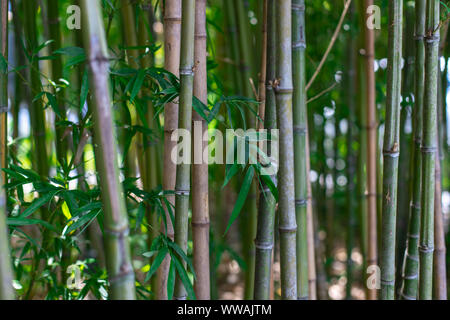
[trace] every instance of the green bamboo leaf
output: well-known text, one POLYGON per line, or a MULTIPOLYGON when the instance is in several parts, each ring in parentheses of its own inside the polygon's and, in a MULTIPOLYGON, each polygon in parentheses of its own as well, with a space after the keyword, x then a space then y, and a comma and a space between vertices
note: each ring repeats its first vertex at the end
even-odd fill
POLYGON ((82 226, 87 223, 91 223, 97 216, 99 214, 101 210, 96 210, 98 211, 93 211, 89 213, 78 218, 78 217, 71 218, 69 221, 75 221, 66 228, 64 229, 63 234, 64 235, 70 234, 72 231, 76 230, 82 226))
POLYGON ((231 179, 235 176, 238 171, 239 167, 237 164, 236 164, 231 165, 229 169, 227 165, 226 171, 226 175, 225 180, 222 186, 222 189, 228 184, 231 179))
POLYGON ((39 224, 53 231, 56 231, 56 228, 47 222, 39 219, 27 219, 20 217, 9 217, 11 218, 7 218, 7 225, 12 226, 22 226, 39 224))
POLYGON ((35 199, 33 201, 27 209, 25 209, 19 217, 21 218, 25 218, 29 216, 35 212, 41 207, 52 199, 55 194, 53 193, 49 193, 45 195, 35 199))
POLYGON ((274 182, 270 176, 266 175, 260 175, 261 178, 270 190, 276 201, 277 203, 278 201, 278 190, 274 182))
POLYGON ((88 72, 87 68, 86 68, 83 75, 81 88, 80 97, 80 101, 79 110, 82 110, 86 102, 88 94, 89 88, 89 81, 88 72))
POLYGON ((195 293, 191 282, 186 271, 176 256, 171 254, 172 260, 174 264, 178 274, 188 294, 188 296, 191 300, 195 300, 195 293))
POLYGON ((153 262, 149 271, 146 276, 145 280, 143 281, 145 282, 149 281, 152 276, 156 271, 159 267, 168 253, 168 249, 167 247, 163 247, 158 253, 153 262))
POLYGON ((167 283, 167 296, 169 301, 172 300, 173 296, 175 280, 175 267, 173 261, 171 260, 168 276, 167 283))
POLYGON ((186 262, 193 275, 195 279, 196 277, 193 265, 191 261, 184 252, 176 243, 172 241, 168 241, 168 245, 186 262))
POLYGON ((135 98, 138 94, 141 89, 143 82, 145 78, 146 73, 145 69, 140 69, 137 74, 136 77, 131 93, 130 97, 130 101, 133 102, 135 98))
POLYGON ((253 178, 254 174, 254 169, 251 165, 248 169, 243 181, 237 200, 234 207, 227 227, 225 233, 226 234, 234 221, 236 220, 240 213, 247 197, 253 178))

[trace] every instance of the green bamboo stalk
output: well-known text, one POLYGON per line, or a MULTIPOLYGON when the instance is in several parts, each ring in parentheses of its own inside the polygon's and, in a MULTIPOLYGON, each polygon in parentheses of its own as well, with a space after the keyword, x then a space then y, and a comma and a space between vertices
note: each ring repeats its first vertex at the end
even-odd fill
MULTIPOLYGON (((13 300, 15 294, 12 286, 13 276, 9 245, 9 234, 6 223, 7 212, 6 201, 6 191, 4 187, 6 175, 2 172, 0 176, 0 300, 13 300)), ((1 116, 0 154, 2 158, 1 164, 2 168, 6 168, 7 144, 7 137, 6 116, 7 118, 8 93, 7 89, 8 77, 7 70, 0 73, 0 96, 1 116)), ((0 51, 5 60, 8 60, 8 0, 1 0, 0 5, 0 51)))
MULTIPOLYGON (((309 287, 308 291, 310 300, 317 300, 317 283, 316 258, 316 251, 314 229, 314 224, 313 199, 311 181, 309 178, 310 168, 311 167, 310 160, 309 134, 307 132, 306 143, 306 165, 308 175, 307 186, 307 227, 308 249, 308 277, 309 287)), ((307 127, 308 129, 308 122, 307 127)))
MULTIPOLYGON (((164 49, 165 59, 164 66, 170 72, 176 75, 179 73, 180 53, 181 19, 181 0, 164 1, 164 49)), ((176 141, 171 141, 172 134, 178 127, 178 103, 167 103, 164 108, 164 139, 163 162, 163 175, 162 182, 164 191, 172 191, 175 189, 176 177, 176 164, 172 161, 171 156, 172 151, 176 148, 176 141)), ((167 281, 171 258, 167 256, 162 263, 157 272, 157 288, 156 297, 160 300, 167 300, 167 281)), ((171 239, 175 237, 172 222, 167 208, 165 208, 165 212, 167 224, 167 231, 163 221, 161 224, 161 232, 171 239)), ((167 199, 173 206, 175 203, 174 195, 167 195, 167 199)))
MULTIPOLYGON (((368 250, 368 200, 366 195, 367 181, 366 169, 368 152, 367 139, 367 130, 365 130, 367 123, 366 89, 367 85, 366 80, 366 59, 360 50, 357 57, 357 99, 358 103, 357 108, 357 117, 358 139, 357 168, 357 183, 356 187, 357 195, 357 199, 358 217, 360 221, 360 229, 361 249, 363 257, 363 281, 365 282, 367 275, 366 271, 368 266, 368 261, 369 257, 368 250)), ((366 25, 365 12, 365 3, 361 0, 358 7, 359 19, 359 24, 364 26, 366 25)), ((366 39, 365 41, 367 27, 360 28, 358 39, 358 48, 365 47, 366 39)), ((372 290, 366 287, 366 293, 368 299, 373 298, 372 290)))
POLYGON ((278 173, 279 199, 279 210, 280 254, 281 284, 281 293, 282 299, 297 299, 296 237, 297 229, 295 214, 295 195, 294 168, 292 102, 293 85, 292 80, 292 41, 291 0, 279 0, 276 10, 277 42, 277 60, 276 79, 280 79, 276 87, 277 119, 279 131, 279 169, 278 173))
MULTIPOLYGON (((55 137, 56 157, 58 162, 62 164, 67 162, 68 140, 64 137, 66 128, 57 122, 66 121, 65 91, 61 89, 55 91, 56 100, 58 105, 60 115, 55 115, 55 137)), ((47 0, 48 20, 48 25, 50 40, 54 40, 50 45, 50 50, 53 52, 61 48, 61 36, 58 0, 47 0)), ((63 77, 63 67, 61 54, 51 61, 51 79, 57 84, 63 77)), ((64 283, 68 277, 67 266, 70 265, 71 257, 71 250, 65 246, 62 251, 61 264, 61 273, 64 283)), ((60 218, 64 226, 66 219, 62 214, 60 218)))
MULTIPOLYGON (((377 212, 376 189, 376 183, 377 179, 376 170, 377 127, 376 117, 375 76, 374 68, 375 50, 375 30, 366 27, 365 32, 365 47, 366 105, 367 111, 366 115, 367 147, 367 195, 368 217, 368 238, 367 267, 373 265, 377 265, 377 212)), ((376 289, 368 290, 370 300, 376 299, 376 289)), ((365 8, 367 8, 373 5, 373 0, 365 0, 365 8)), ((366 21, 368 20, 369 14, 366 9, 366 21)))
MULTIPOLYGON (((187 130, 190 134, 192 125, 192 107, 193 89, 194 67, 194 43, 195 21, 195 0, 182 0, 181 48, 180 69, 180 90, 179 113, 179 129, 187 130)), ((188 218, 190 185, 190 162, 187 163, 181 163, 177 165, 177 171, 175 191, 175 241, 180 248, 187 253, 188 229, 188 218)), ((181 300, 186 300, 186 290, 180 278, 177 276, 175 284, 174 299, 181 300)), ((191 149, 182 151, 188 153, 186 159, 191 159, 191 149)))
MULTIPOLYGON (((241 0, 234 0, 234 7, 237 20, 238 30, 238 42, 239 46, 240 66, 240 71, 242 79, 243 93, 246 97, 250 97, 254 96, 250 81, 252 72, 251 67, 251 61, 253 60, 251 54, 251 43, 249 31, 249 24, 248 19, 244 5, 244 2, 241 0)), ((252 128, 255 121, 253 120, 249 122, 248 121, 247 126, 252 128)), ((247 116, 247 121, 251 119, 247 116)))
MULTIPOLYGON (((47 177, 49 170, 49 164, 46 141, 46 130, 45 126, 46 120, 42 98, 38 99, 33 98, 42 91, 42 85, 40 77, 39 61, 36 55, 32 59, 29 71, 30 72, 31 92, 29 105, 31 125, 35 153, 34 156, 36 157, 33 162, 34 168, 42 178, 47 177)), ((24 22, 25 35, 28 42, 27 50, 30 53, 38 47, 36 18, 37 4, 34 0, 22 4, 24 12, 24 22)), ((51 241, 48 229, 44 229, 42 243, 44 248, 48 248, 51 241)), ((41 218, 48 222, 50 217, 48 209, 45 206, 41 208, 41 218)), ((33 286, 30 284, 30 293, 33 286)), ((34 279, 30 281, 33 283, 34 279)))
MULTIPOLYGON (((129 48, 126 51, 127 61, 131 68, 135 69, 139 69, 139 54, 137 38, 135 15, 135 8, 131 0, 123 0, 120 5, 120 10, 122 21, 122 34, 124 45, 129 48)), ((145 175, 145 170, 143 152, 143 145, 138 143, 142 140, 142 134, 139 132, 130 145, 124 161, 124 173, 126 177, 136 177, 139 171, 141 177, 145 175)), ((121 119, 124 127, 131 126, 136 123, 135 115, 130 111, 126 102, 124 100, 121 111, 121 119)), ((121 139, 125 139, 125 132, 121 139)))
POLYGON ((293 125, 294 143, 295 201, 296 221, 298 230, 296 235, 297 275, 297 297, 301 300, 308 300, 308 262, 307 233, 306 213, 307 205, 307 186, 308 174, 306 168, 306 149, 307 127, 306 90, 305 52, 306 48, 305 15, 305 0, 292 0, 292 57, 293 79, 293 125))
MULTIPOLYGON (((45 140, 45 117, 41 99, 33 99, 35 95, 42 91, 41 87, 42 85, 40 80, 39 65, 37 57, 34 57, 31 64, 30 72, 32 97, 31 98, 33 101, 30 106, 30 113, 32 129, 34 139, 35 149, 38 151, 36 155, 36 167, 39 174, 43 177, 47 176, 49 168, 47 154, 47 150, 45 140)), ((31 52, 37 47, 37 35, 36 18, 37 6, 36 2, 32 1, 24 5, 25 13, 25 34, 28 41, 28 51, 31 52)))
MULTIPOLYGON (((447 79, 448 64, 446 61, 443 73, 439 72, 438 83, 438 115, 437 124, 439 133, 437 138, 439 147, 438 153, 436 157, 435 179, 436 183, 435 192, 435 225, 434 229, 435 235, 435 247, 433 265, 433 298, 439 300, 447 300, 447 287, 446 256, 446 246, 445 235, 444 218, 442 212, 442 188, 443 182, 442 178, 445 155, 446 124, 445 121, 446 115, 445 104, 445 100, 447 89, 447 79)), ((449 22, 448 20, 441 28, 440 44, 439 51, 439 60, 443 56, 448 32, 449 22)))
MULTIPOLYGON (((257 231, 255 243, 256 250, 255 257, 255 274, 254 299, 259 300, 266 300, 270 299, 272 264, 272 258, 274 242, 275 214, 275 199, 273 195, 266 184, 262 181, 262 188, 260 194, 257 224, 257 231)), ((267 57, 266 62, 265 99, 264 128, 269 131, 276 128, 276 108, 275 93, 273 89, 273 84, 275 80, 275 61, 276 55, 275 22, 275 0, 265 0, 264 15, 267 20, 267 57)), ((275 182, 276 176, 269 177, 275 182)))
MULTIPOLYGON (((152 140, 147 136, 141 133, 137 136, 138 140, 137 144, 139 152, 144 154, 140 159, 140 166, 141 178, 146 191, 154 190, 158 184, 158 147, 157 140, 152 140)), ((140 48, 139 56, 141 56, 141 67, 146 69, 150 67, 152 63, 152 56, 146 52, 142 47, 150 46, 150 35, 147 26, 149 26, 149 16, 146 11, 146 8, 142 8, 143 10, 139 16, 137 38, 137 43, 140 48)), ((159 234, 159 223, 157 214, 153 211, 151 206, 147 204, 146 209, 147 220, 150 226, 147 240, 148 248, 150 248, 152 242, 159 234)), ((150 99, 146 99, 145 112, 145 120, 150 130, 154 132, 157 130, 154 115, 154 108, 150 99)), ((151 278, 152 291, 156 293, 158 285, 157 276, 151 278)), ((150 97, 150 92, 145 89, 139 95, 150 97)), ((151 4, 144 3, 143 6, 149 6, 149 10, 152 10, 151 4)), ((143 120, 139 119, 139 123, 143 125, 143 120)))
MULTIPOLYGON (((203 157, 203 150, 208 149, 208 142, 203 140, 203 137, 208 134, 208 126, 205 120, 195 111, 193 115, 194 134, 193 138, 194 152, 194 161, 192 173, 192 219, 193 249, 193 263, 197 276, 194 282, 194 288, 197 299, 202 300, 210 300, 210 276, 209 253, 209 235, 210 231, 208 181, 208 163, 204 162, 203 157), (195 145, 201 146, 197 149, 195 145)), ((198 98, 206 105, 208 92, 207 87, 207 46, 206 42, 207 38, 206 29, 206 0, 196 0, 195 27, 195 40, 194 57, 196 64, 196 72, 194 78, 194 95, 198 98)))
MULTIPOLYGON (((244 299, 248 300, 253 297, 254 289, 254 280, 255 252, 254 241, 256 234, 257 207, 256 202, 256 183, 253 179, 250 189, 247 200, 244 207, 246 213, 241 221, 244 232, 243 237, 244 259, 247 265, 247 269, 245 276, 244 299)), ((252 74, 252 66, 251 45, 250 28, 246 9, 243 1, 238 0, 234 0, 234 6, 237 19, 238 29, 239 50, 240 62, 240 73, 242 78, 243 94, 249 98, 255 96, 251 86, 252 74)), ((256 117, 247 109, 245 115, 247 128, 255 128, 256 122, 256 117)))
POLYGON ((421 161, 422 123, 422 115, 424 91, 424 70, 425 48, 424 43, 425 21, 426 14, 425 7, 426 0, 416 0, 415 5, 415 37, 416 41, 415 48, 415 73, 414 104, 412 117, 413 129, 413 145, 411 149, 410 173, 411 177, 410 184, 410 213, 408 225, 408 229, 404 268, 403 269, 403 284, 401 290, 401 298, 407 300, 415 300, 417 296, 419 268, 419 254, 418 250, 420 226, 420 219, 421 171, 421 161))
POLYGON ((445 235, 443 214, 442 213, 442 196, 441 173, 441 163, 439 157, 436 157, 435 174, 435 196, 434 200, 435 204, 434 216, 435 222, 434 230, 435 236, 435 246, 433 264, 433 298, 437 300, 447 300, 447 288, 446 255, 445 235))
POLYGON ((440 20, 439 14, 440 0, 428 0, 426 8, 427 15, 426 19, 425 42, 425 82, 423 112, 422 135, 422 170, 421 225, 419 250, 420 254, 419 279, 419 298, 422 300, 432 300, 432 295, 433 262, 434 240, 434 204, 435 182, 435 160, 437 148, 437 101, 439 57, 439 43, 440 37, 439 26, 440 20))
MULTIPOLYGON (((352 299, 351 291, 354 277, 353 275, 355 267, 352 258, 352 252, 355 245, 355 231, 356 225, 355 208, 355 196, 356 156, 353 146, 355 139, 355 110, 356 82, 357 44, 355 35, 355 31, 351 31, 348 36, 348 42, 347 57, 348 61, 345 85, 347 89, 346 100, 348 107, 347 156, 347 176, 348 180, 347 191, 347 233, 346 242, 347 250, 346 273, 347 280, 346 289, 346 299, 352 299)), ((352 25, 356 26, 355 4, 353 3, 350 8, 350 17, 352 25)))
POLYGON ((395 250, 396 230, 397 196, 398 174, 399 140, 399 132, 401 89, 401 73, 403 6, 403 0, 389 0, 389 29, 388 52, 387 87, 387 98, 385 131, 383 151, 384 158, 383 179, 383 203, 381 261, 381 299, 386 300, 394 300, 395 276, 395 250))
POLYGON ((81 5, 83 17, 83 27, 84 44, 87 49, 87 54, 90 71, 92 94, 92 108, 94 119, 94 131, 96 143, 96 167, 99 172, 101 196, 103 207, 106 262, 110 285, 110 297, 114 300, 118 299, 131 300, 135 299, 134 273, 131 262, 128 234, 129 230, 127 213, 123 191, 119 178, 119 173, 117 157, 117 148, 114 133, 113 121, 111 111, 111 100, 109 86, 109 68, 107 46, 102 17, 100 1, 82 0, 81 5))
MULTIPOLYGON (((56 147, 57 162, 62 163, 66 161, 68 145, 67 144, 67 139, 64 139, 65 127, 56 123, 66 120, 66 109, 64 99, 65 99, 63 90, 59 90, 56 94, 56 98, 60 113, 61 118, 55 117, 56 147)), ((54 51, 61 48, 61 37, 60 24, 58 0, 47 0, 48 10, 48 19, 50 39, 54 41, 50 45, 50 49, 54 51)), ((57 83, 63 76, 62 67, 62 61, 61 56, 51 60, 51 79, 57 83)))
POLYGON ((227 44, 229 57, 231 60, 233 80, 234 84, 233 88, 237 94, 241 94, 243 86, 242 85, 242 79, 237 71, 237 67, 239 63, 240 59, 239 55, 239 51, 237 30, 236 17, 234 13, 234 2, 229 0, 223 0, 224 15, 227 21, 227 33, 229 36, 229 43, 227 44))
MULTIPOLYGON (((18 138, 19 132, 19 121, 18 121, 21 102, 28 99, 23 95, 27 95, 27 90, 23 89, 22 79, 26 77, 25 69, 17 72, 19 72, 21 76, 17 75, 15 76, 14 95, 13 104, 12 106, 13 122, 12 139, 14 140, 18 138)), ((16 53, 16 65, 21 66, 25 65, 25 56, 23 51, 21 38, 23 37, 23 26, 20 20, 20 17, 17 10, 18 6, 15 1, 11 1, 10 4, 13 15, 14 37, 14 49, 16 53)), ((17 148, 17 144, 14 144, 12 148, 13 153, 16 154, 17 148)))
MULTIPOLYGON (((414 24, 415 16, 414 3, 410 1, 405 3, 405 18, 403 55, 405 60, 403 69, 402 86, 402 101, 400 117, 400 147, 401 151, 399 161, 399 190, 409 190, 411 177, 412 153, 413 146, 411 143, 413 137, 406 129, 410 114, 412 113, 412 99, 414 91, 414 47, 415 43, 414 36, 414 24)), ((409 203, 409 192, 400 192, 398 196, 397 240, 396 261, 396 279, 402 279, 403 266, 407 239, 407 230, 410 204, 409 203)), ((401 287, 404 281, 396 281, 396 293, 401 294, 401 287)))

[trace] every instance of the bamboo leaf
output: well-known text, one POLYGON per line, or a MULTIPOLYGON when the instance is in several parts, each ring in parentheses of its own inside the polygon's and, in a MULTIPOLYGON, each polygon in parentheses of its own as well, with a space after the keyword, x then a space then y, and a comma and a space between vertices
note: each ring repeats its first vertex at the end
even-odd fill
POLYGON ((143 281, 145 282, 149 281, 152 276, 156 271, 159 267, 168 253, 168 249, 167 247, 163 247, 158 253, 153 262, 149 271, 146 276, 145 280, 143 281))
POLYGON ((23 211, 21 215, 18 217, 22 218, 25 218, 29 216, 35 212, 41 207, 52 199, 55 194, 53 193, 49 193, 45 195, 35 199, 27 209, 23 211))
POLYGON ((243 181, 237 200, 234 207, 227 227, 225 233, 226 234, 234 221, 236 220, 240 213, 247 197, 253 178, 254 174, 254 169, 251 165, 248 169, 243 181))
POLYGON ((176 256, 177 255, 171 255, 172 259, 178 274, 187 292, 190 299, 195 300, 195 293, 191 282, 186 271, 183 267, 181 263, 176 256))

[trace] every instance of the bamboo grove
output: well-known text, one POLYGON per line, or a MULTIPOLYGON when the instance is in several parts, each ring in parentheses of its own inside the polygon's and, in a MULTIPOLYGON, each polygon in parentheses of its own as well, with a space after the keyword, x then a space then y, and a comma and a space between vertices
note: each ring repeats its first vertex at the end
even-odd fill
POLYGON ((0 0, 0 270, 0 300, 101 300, 204 300, 217 299, 276 300, 446 300, 450 210, 450 49, 449 40, 450 2, 437 0, 88 0, 0 0))

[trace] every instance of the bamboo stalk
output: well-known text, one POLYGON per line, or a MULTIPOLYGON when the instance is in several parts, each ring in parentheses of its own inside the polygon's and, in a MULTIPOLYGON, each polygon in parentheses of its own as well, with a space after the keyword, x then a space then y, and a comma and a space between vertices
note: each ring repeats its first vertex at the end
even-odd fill
POLYGON ((424 95, 422 133, 423 133, 421 150, 422 152, 422 192, 421 205, 422 209, 419 254, 419 298, 422 300, 432 300, 433 259, 434 243, 434 209, 435 181, 435 162, 437 147, 436 143, 437 139, 437 101, 439 57, 439 42, 440 38, 439 27, 439 8, 440 4, 439 0, 428 0, 426 8, 427 15, 426 19, 425 40, 425 84, 424 95))
POLYGON ((229 0, 223 0, 224 15, 227 21, 227 31, 230 39, 229 44, 227 44, 230 57, 231 61, 229 63, 231 64, 233 72, 234 87, 233 89, 237 92, 235 93, 241 94, 242 86, 242 77, 240 77, 237 71, 237 68, 240 60, 239 53, 237 29, 236 18, 234 12, 234 2, 229 0))
POLYGON ((387 87, 387 98, 385 131, 383 151, 384 158, 383 179, 383 201, 381 263, 381 299, 386 300, 394 300, 395 276, 395 251, 396 229, 397 197, 398 173, 399 141, 399 124, 401 92, 401 75, 402 41, 403 5, 403 0, 389 0, 389 29, 388 52, 387 87))
POLYGON ((267 43, 268 39, 267 30, 267 9, 268 5, 267 0, 263 0, 262 11, 263 11, 261 27, 261 48, 261 66, 259 75, 258 92, 258 96, 257 96, 259 104, 258 116, 263 121, 257 121, 258 125, 257 127, 260 129, 264 128, 265 111, 266 99, 266 89, 267 67, 267 43))
MULTIPOLYGON (((266 184, 262 181, 262 188, 260 192, 257 225, 257 231, 255 243, 256 252, 255 255, 255 274, 254 299, 261 300, 270 300, 271 288, 272 258, 274 242, 275 214, 275 198, 266 184)), ((264 0, 264 16, 265 22, 263 28, 267 30, 267 39, 262 42, 267 44, 267 47, 262 50, 267 52, 262 54, 268 58, 264 61, 267 72, 265 79, 265 87, 260 89, 265 90, 265 99, 264 126, 267 131, 276 128, 276 108, 275 93, 273 89, 273 84, 275 80, 275 67, 276 49, 275 26, 275 0, 264 0)), ((272 181, 275 182, 277 176, 271 176, 272 181)))
MULTIPOLYGON (((33 163, 34 168, 42 178, 46 177, 49 172, 49 166, 46 139, 46 130, 45 126, 46 120, 42 98, 38 99, 33 98, 42 91, 42 85, 40 77, 39 63, 38 56, 32 58, 30 70, 31 93, 29 97, 29 108, 31 124, 31 130, 33 137, 33 144, 35 152, 35 157, 33 163)), ((24 22, 25 35, 28 41, 27 51, 30 53, 38 47, 36 20, 37 5, 35 1, 31 1, 26 3, 22 3, 24 10, 24 22)), ((50 245, 49 230, 44 228, 42 243, 44 249, 50 245)), ((47 208, 41 207, 41 218, 48 222, 50 214, 47 208)), ((33 291, 31 284, 29 292, 33 291)), ((33 284, 34 279, 30 280, 33 284)))
MULTIPOLYGON (((368 257, 368 201, 366 193, 367 183, 367 176, 366 171, 368 151, 367 150, 367 130, 365 130, 367 123, 366 90, 366 61, 362 50, 358 50, 357 63, 357 89, 358 97, 357 116, 358 140, 357 169, 357 181, 356 181, 358 217, 360 221, 360 229, 361 249, 363 257, 363 281, 365 282, 367 277, 368 257)), ((366 24, 365 13, 365 2, 360 1, 358 6, 359 20, 359 24, 364 26, 366 24)), ((362 27, 358 34, 358 48, 364 47, 366 42, 365 35, 367 28, 362 27)), ((366 285, 366 297, 369 298, 370 294, 370 289, 366 285)))
POLYGON ((293 137, 292 98, 293 89, 292 78, 292 43, 291 38, 292 32, 291 9, 291 0, 279 0, 276 12, 277 40, 277 63, 276 78, 280 80, 276 87, 277 119, 279 131, 279 159, 278 184, 280 192, 279 195, 279 210, 280 216, 279 221, 280 243, 281 293, 282 299, 297 300, 296 249, 296 236, 297 228, 295 216, 295 185, 293 173, 294 171, 293 137))
MULTIPOLYGON (((6 190, 3 186, 7 179, 6 175, 3 171, 0 177, 0 263, 0 300, 14 300, 14 290, 12 285, 13 275, 9 245, 9 234, 6 223, 7 212, 6 199, 6 190)), ((7 88, 8 77, 7 71, 0 74, 0 104, 1 108, 0 123, 0 145, 1 167, 6 169, 7 165, 7 128, 8 94, 7 88)), ((8 60, 8 0, 1 0, 0 5, 0 52, 7 62, 8 60)))
MULTIPOLYGON (((179 75, 180 53, 181 19, 181 0, 166 0, 164 3, 164 40, 165 68, 170 72, 176 75, 179 75)), ((171 191, 175 189, 176 177, 176 165, 171 159, 171 153, 176 147, 176 141, 171 140, 172 133, 178 128, 178 103, 167 103, 164 108, 164 137, 163 172, 163 187, 164 191, 171 191)), ((167 280, 170 264, 170 258, 168 255, 157 270, 157 292, 156 297, 160 300, 167 300, 167 280)), ((166 234, 169 238, 173 239, 174 233, 172 222, 167 208, 165 208, 167 227, 162 223, 161 228, 162 233, 166 234)), ((167 199, 173 206, 175 203, 174 195, 167 195, 167 199)))
MULTIPOLYGON (((195 0, 182 0, 181 48, 180 67, 180 78, 179 129, 183 129, 190 133, 192 124, 192 109, 194 66, 194 43, 195 21, 195 0)), ((188 218, 190 185, 190 170, 191 168, 190 163, 181 163, 177 165, 177 170, 175 190, 175 241, 180 248, 187 253, 188 229, 188 218)), ((175 284, 174 298, 178 300, 185 300, 187 297, 186 290, 179 276, 177 276, 175 284)), ((189 147, 189 150, 182 150, 187 153, 186 159, 191 159, 191 151, 189 147)))
MULTIPOLYGON (((251 71, 251 63, 252 59, 251 54, 251 44, 249 30, 249 24, 246 12, 243 1, 239 0, 234 0, 234 7, 237 20, 238 30, 238 34, 240 63, 240 71, 242 79, 243 93, 246 97, 253 97, 253 92, 250 81, 252 72, 251 71)), ((248 127, 253 127, 254 120, 247 123, 248 127)))
MULTIPOLYGON (((409 190, 412 170, 411 165, 413 145, 411 143, 412 137, 407 130, 408 123, 412 109, 412 99, 414 92, 414 48, 415 44, 414 35, 414 2, 407 2, 405 5, 405 18, 403 55, 405 62, 403 69, 402 84, 402 101, 400 117, 400 147, 401 151, 399 159, 399 181, 398 190, 409 190)), ((402 279, 402 273, 404 269, 404 258, 406 246, 407 228, 409 216, 409 200, 410 195, 409 192, 400 192, 398 196, 397 237, 396 264, 396 279, 402 279)), ((397 281, 395 289, 397 293, 401 294, 401 288, 403 281, 397 281)))
MULTIPOLYGON (((157 154, 158 156, 157 140, 152 140, 147 136, 142 133, 138 134, 137 148, 142 156, 138 158, 139 168, 145 191, 154 190, 158 184, 158 170, 157 166, 158 162, 157 154)), ((144 48, 150 44, 149 40, 151 36, 148 31, 149 21, 149 16, 145 10, 152 10, 151 3, 142 3, 143 14, 139 15, 137 38, 137 44, 140 48, 138 53, 136 53, 136 57, 141 56, 141 67, 146 69, 152 66, 152 56, 146 52, 144 48)), ((157 214, 153 210, 151 206, 147 204, 146 209, 146 214, 147 220, 150 226, 148 233, 147 244, 149 249, 154 239, 159 235, 159 223, 157 214)), ((150 99, 145 99, 145 121, 151 131, 155 132, 156 128, 153 105, 150 99)), ((156 292, 158 287, 158 281, 155 275, 151 280, 151 285, 153 292, 156 292)), ((150 92, 144 88, 139 96, 150 96, 150 92)), ((143 126, 143 120, 139 118, 138 123, 143 126)), ((155 260, 151 258, 151 263, 155 260)))
MULTIPOLYGON (((193 115, 194 134, 192 142, 194 146, 194 162, 192 170, 192 216, 193 252, 193 264, 196 271, 197 277, 193 284, 197 299, 202 300, 210 300, 210 277, 209 254, 209 231, 210 221, 209 216, 208 173, 208 163, 204 162, 203 157, 203 150, 208 149, 208 142, 204 141, 204 137, 208 135, 208 127, 206 121, 195 111, 193 115), (201 132, 197 137, 197 132, 201 132)), ((194 95, 206 105, 207 103, 207 76, 206 15, 206 0, 196 0, 195 23, 195 41, 194 56, 196 67, 196 72, 194 78, 194 95)))
MULTIPOLYGON (((367 133, 367 195, 368 217, 368 240, 367 267, 373 265, 377 265, 377 213, 376 184, 377 177, 376 172, 376 158, 377 136, 377 130, 375 96, 375 74, 374 69, 375 47, 375 33, 373 28, 365 28, 365 61, 366 91, 367 125, 366 129, 367 133)), ((377 295, 376 289, 368 289, 368 300, 375 300, 377 295)), ((365 0, 365 9, 373 5, 373 0, 365 0)), ((369 14, 366 9, 366 22, 369 18, 369 14)))
POLYGON ((435 245, 436 247, 434 252, 433 269, 433 293, 434 299, 441 300, 447 300, 446 253, 445 234, 442 210, 442 198, 441 175, 441 166, 439 157, 436 157, 435 172, 435 200, 434 198, 435 206, 434 215, 435 223, 434 227, 435 245))
MULTIPOLYGON (((357 43, 355 39, 355 31, 349 33, 347 54, 348 62, 348 70, 346 74, 346 80, 347 92, 346 99, 348 107, 348 113, 347 150, 347 171, 347 176, 348 180, 347 189, 347 236, 346 241, 347 251, 346 274, 347 278, 346 291, 346 299, 352 299, 352 288, 354 276, 353 275, 355 267, 352 258, 352 252, 355 245, 355 236, 356 220, 355 213, 356 205, 354 196, 356 189, 355 181, 356 173, 356 155, 353 146, 355 139, 355 120, 356 73, 357 43)), ((355 5, 354 2, 350 8, 350 18, 353 23, 357 22, 355 18, 355 5)))
POLYGON ((311 170, 310 167, 310 159, 309 134, 307 134, 306 143, 306 162, 308 178, 307 181, 307 231, 308 253, 308 278, 309 286, 308 290, 309 296, 309 300, 317 300, 317 283, 316 260, 316 252, 314 234, 314 223, 313 200, 312 189, 310 177, 309 175, 311 170))
MULTIPOLYGON (((66 120, 66 109, 64 99, 65 99, 63 90, 56 91, 56 98, 61 117, 60 119, 55 119, 56 145, 56 153, 58 162, 62 163, 66 161, 68 145, 67 146, 67 141, 64 137, 65 128, 57 123, 57 122, 66 120)), ((60 24, 58 0, 47 0, 48 8, 48 17, 49 33, 50 37, 53 41, 50 45, 50 49, 54 51, 61 48, 61 37, 60 24)), ((62 66, 62 60, 60 56, 55 59, 51 60, 51 71, 52 69, 51 77, 53 81, 58 82, 63 77, 62 66)))
POLYGON ((106 262, 110 285, 110 299, 120 299, 131 300, 135 299, 134 273, 131 262, 128 234, 129 230, 127 212, 122 188, 119 178, 119 173, 117 157, 117 148, 114 133, 108 75, 109 69, 107 47, 102 18, 100 1, 82 0, 81 2, 84 24, 83 34, 85 47, 87 48, 92 90, 93 94, 92 105, 94 120, 94 130, 96 145, 96 167, 99 173, 101 194, 103 206, 106 262))
POLYGON ((293 32, 292 45, 293 91, 293 116, 294 153, 295 191, 295 205, 297 229, 296 239, 297 269, 297 297, 301 300, 308 300, 308 258, 307 235, 307 183, 308 177, 306 161, 307 118, 306 99, 306 89, 305 52, 306 48, 305 29, 305 0, 293 0, 292 5, 292 28, 293 32))
POLYGON ((424 90, 424 68, 425 50, 424 43, 425 21, 425 6, 426 0, 417 0, 415 3, 415 37, 416 41, 415 48, 415 85, 414 92, 415 100, 412 117, 413 125, 413 145, 411 155, 411 163, 410 167, 411 173, 410 202, 410 213, 408 225, 407 244, 403 274, 403 284, 401 290, 401 299, 414 300, 417 298, 419 265, 419 254, 418 250, 420 226, 420 214, 421 210, 420 206, 421 186, 421 165, 422 159, 420 150, 422 139, 422 117, 424 90))
MULTIPOLYGON (((245 274, 244 299, 248 300, 252 298, 254 293, 254 282, 255 252, 254 241, 256 234, 257 207, 256 202, 256 184, 253 179, 248 195, 248 199, 245 204, 244 210, 246 213, 241 221, 243 231, 244 229, 243 238, 244 259, 247 265, 247 270, 245 274)), ((251 44, 250 29, 246 9, 243 1, 238 0, 234 0, 234 7, 237 20, 238 28, 239 53, 240 59, 240 73, 242 78, 243 94, 249 98, 254 96, 252 85, 252 69, 251 44)), ((247 128, 256 128, 256 118, 247 108, 245 114, 247 128)))

